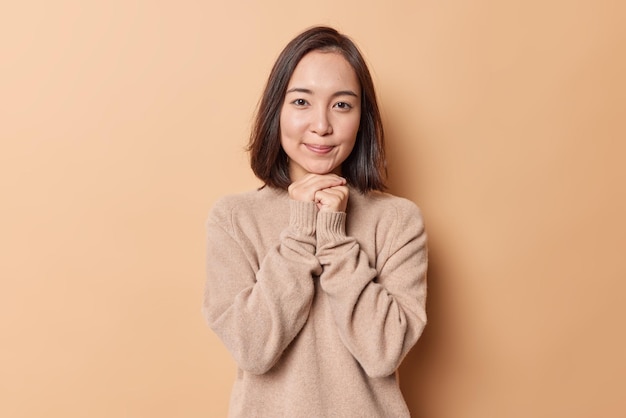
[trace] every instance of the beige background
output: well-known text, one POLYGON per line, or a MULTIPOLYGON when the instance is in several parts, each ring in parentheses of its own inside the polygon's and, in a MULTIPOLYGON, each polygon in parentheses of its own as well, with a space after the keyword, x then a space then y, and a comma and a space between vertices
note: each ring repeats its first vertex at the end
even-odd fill
POLYGON ((387 124, 391 191, 412 199, 423 208, 431 241, 429 327, 401 368, 402 387, 414 416, 429 418, 626 417, 626 340, 624 332, 626 277, 625 115, 626 85, 626 7, 620 1, 314 1, 211 2, 201 1, 38 1, 7 3, 0 7, 0 416, 9 418, 224 417, 236 366, 199 314, 204 276, 204 220, 217 196, 257 187, 243 151, 256 102, 273 61, 286 42, 310 24, 331 24, 355 38, 371 64, 387 124))

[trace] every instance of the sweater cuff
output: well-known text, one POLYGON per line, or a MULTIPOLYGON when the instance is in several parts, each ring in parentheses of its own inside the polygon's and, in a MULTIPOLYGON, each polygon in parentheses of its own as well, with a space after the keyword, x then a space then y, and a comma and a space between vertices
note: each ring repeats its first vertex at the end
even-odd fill
POLYGON ((294 200, 290 200, 290 216, 289 227, 304 235, 311 236, 315 236, 316 226, 316 217, 318 211, 315 202, 307 202, 294 200))
POLYGON ((317 232, 316 232, 318 247, 328 242, 336 241, 346 236, 345 231, 346 212, 319 212, 317 216, 317 232))

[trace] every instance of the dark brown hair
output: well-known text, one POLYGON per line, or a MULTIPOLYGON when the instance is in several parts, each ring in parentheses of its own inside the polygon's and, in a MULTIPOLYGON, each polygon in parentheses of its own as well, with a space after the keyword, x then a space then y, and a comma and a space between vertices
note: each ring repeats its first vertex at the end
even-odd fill
POLYGON ((277 59, 271 71, 257 111, 248 146, 252 169, 256 176, 270 186, 286 189, 291 183, 288 158, 281 145, 280 128, 280 115, 289 81, 297 65, 304 56, 313 50, 330 51, 340 53, 352 66, 361 85, 361 121, 354 148, 342 165, 342 175, 349 184, 363 193, 372 190, 383 190, 386 171, 384 149, 384 133, 374 87, 371 76, 365 61, 357 46, 346 36, 329 27, 318 26, 308 29, 289 42, 277 59))

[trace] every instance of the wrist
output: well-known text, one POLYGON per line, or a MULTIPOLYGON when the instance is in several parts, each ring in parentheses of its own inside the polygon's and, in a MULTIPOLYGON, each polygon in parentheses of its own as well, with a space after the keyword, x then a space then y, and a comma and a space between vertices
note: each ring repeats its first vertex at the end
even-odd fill
POLYGON ((346 236, 345 230, 346 212, 320 211, 317 216, 316 225, 316 232, 318 247, 326 242, 332 241, 336 241, 346 236))
POLYGON ((290 210, 289 227, 305 235, 313 236, 316 232, 316 220, 318 211, 314 202, 308 202, 290 199, 290 210))

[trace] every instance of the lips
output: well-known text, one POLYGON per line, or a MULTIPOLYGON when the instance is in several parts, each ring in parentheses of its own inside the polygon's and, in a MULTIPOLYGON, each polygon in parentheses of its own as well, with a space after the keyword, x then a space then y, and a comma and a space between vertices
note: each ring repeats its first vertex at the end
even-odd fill
POLYGON ((335 146, 326 145, 306 144, 303 145, 310 151, 317 154, 326 154, 330 152, 334 147, 335 146))

